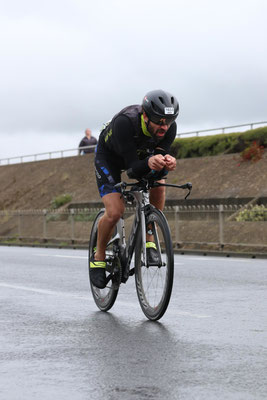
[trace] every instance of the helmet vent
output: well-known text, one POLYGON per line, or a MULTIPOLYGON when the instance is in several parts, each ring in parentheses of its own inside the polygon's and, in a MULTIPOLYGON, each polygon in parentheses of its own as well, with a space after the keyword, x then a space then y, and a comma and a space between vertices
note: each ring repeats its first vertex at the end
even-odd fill
POLYGON ((171 103, 174 104, 174 97, 171 97, 171 103))
POLYGON ((160 100, 163 105, 164 103, 164 101, 162 97, 160 96, 159 95, 159 100, 160 100))

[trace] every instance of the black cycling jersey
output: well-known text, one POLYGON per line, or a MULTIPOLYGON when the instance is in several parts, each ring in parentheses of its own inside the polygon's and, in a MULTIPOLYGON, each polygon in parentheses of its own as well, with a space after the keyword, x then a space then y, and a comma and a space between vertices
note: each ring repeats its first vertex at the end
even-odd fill
POLYGON ((148 131, 143 127, 142 129, 141 116, 141 106, 130 106, 123 110, 115 116, 108 126, 101 132, 97 149, 97 156, 103 157, 108 156, 120 170, 125 170, 132 168, 133 172, 138 176, 142 176, 150 171, 148 164, 148 158, 153 155, 158 154, 168 154, 172 143, 176 135, 176 123, 174 122, 170 127, 162 140, 160 141, 150 135, 148 131), (132 114, 130 120, 129 113, 129 108, 132 114))
POLYGON ((127 170, 131 168, 134 175, 140 177, 147 174, 150 170, 148 166, 148 161, 149 157, 156 154, 160 154, 164 155, 169 153, 170 147, 176 135, 176 122, 172 123, 162 140, 152 137, 147 130, 143 119, 141 106, 136 105, 127 107, 117 114, 106 126, 102 131, 100 135, 97 147, 95 160, 97 180, 101 196, 109 192, 115 192, 113 185, 119 182, 121 170, 127 170))

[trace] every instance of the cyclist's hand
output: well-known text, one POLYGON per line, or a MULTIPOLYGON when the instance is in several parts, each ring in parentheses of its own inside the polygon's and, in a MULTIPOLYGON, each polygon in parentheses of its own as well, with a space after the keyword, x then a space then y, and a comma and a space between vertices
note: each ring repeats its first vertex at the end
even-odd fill
POLYGON ((165 155, 164 159, 165 161, 165 168, 167 171, 171 171, 175 170, 176 166, 176 159, 173 157, 169 155, 165 155))
POLYGON ((159 154, 152 156, 148 159, 148 165, 151 170, 154 170, 159 171, 163 169, 165 167, 166 163, 165 158, 163 155, 159 154))

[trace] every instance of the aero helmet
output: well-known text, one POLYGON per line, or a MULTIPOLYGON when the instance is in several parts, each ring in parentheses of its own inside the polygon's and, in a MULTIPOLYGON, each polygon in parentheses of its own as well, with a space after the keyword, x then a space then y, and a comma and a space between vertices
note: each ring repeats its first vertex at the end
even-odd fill
POLYGON ((163 118, 166 120, 167 124, 170 124, 175 121, 179 113, 179 104, 175 96, 169 93, 162 90, 154 90, 147 93, 144 98, 142 103, 143 109, 147 115, 150 121, 154 123, 159 124, 163 118))

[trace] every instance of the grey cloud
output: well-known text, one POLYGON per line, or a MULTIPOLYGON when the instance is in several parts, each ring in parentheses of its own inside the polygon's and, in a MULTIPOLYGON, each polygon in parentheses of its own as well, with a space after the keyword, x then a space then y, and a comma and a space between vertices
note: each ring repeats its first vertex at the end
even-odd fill
POLYGON ((210 0, 169 1, 165 3, 155 0, 128 2, 117 0, 90 2, 85 0, 36 2, 26 0, 22 3, 14 0, 6 3, 0 18, 1 47, 0 58, 2 73, 0 77, 1 90, 0 99, 1 118, 0 123, 0 137, 4 137, 5 132, 29 131, 62 132, 70 133, 89 125, 96 130, 118 110, 127 104, 140 102, 145 92, 154 88, 163 88, 176 94, 181 104, 180 125, 194 125, 199 128, 207 123, 220 124, 226 121, 238 123, 265 118, 266 113, 267 87, 266 73, 267 61, 264 50, 267 30, 265 20, 267 6, 264 1, 226 1, 220 4, 210 0))

